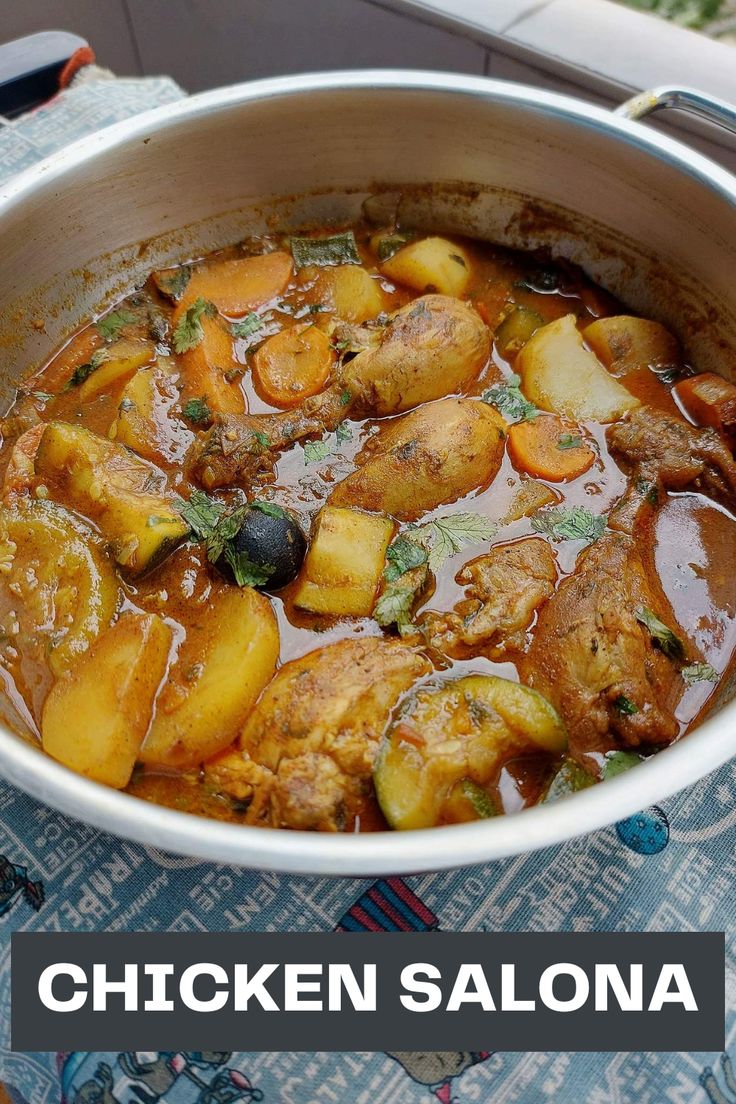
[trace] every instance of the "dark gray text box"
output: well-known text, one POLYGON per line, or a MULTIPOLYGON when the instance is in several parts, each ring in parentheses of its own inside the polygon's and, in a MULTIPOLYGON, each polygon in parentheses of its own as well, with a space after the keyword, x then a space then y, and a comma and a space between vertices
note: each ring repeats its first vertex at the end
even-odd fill
MULTIPOLYGON (((721 1050, 724 1042, 724 937, 722 933, 246 933, 115 933, 15 933, 12 938, 12 1044, 15 1050, 227 1049, 260 1051, 427 1050, 566 1051, 721 1050), (125 963, 139 965, 139 1010, 150 993, 150 980, 143 975, 143 964, 166 963, 175 967, 168 994, 175 1004, 174 1011, 124 1011, 122 994, 110 995, 106 1011, 93 1011, 91 994, 79 1012, 50 1011, 40 1000, 37 984, 45 968, 56 963, 76 963, 91 981, 94 963, 105 964, 109 980, 123 979, 125 963), (304 993, 305 999, 327 999, 327 964, 350 963, 359 979, 365 962, 377 964, 377 1011, 354 1011, 344 997, 342 1011, 284 1011, 283 967, 285 963, 323 964, 322 994, 304 993), (216 963, 226 972, 230 989, 234 964, 247 962, 251 976, 262 963, 280 964, 267 986, 280 1011, 265 1011, 252 1000, 247 1011, 234 1011, 232 996, 219 1012, 192 1011, 180 1001, 178 981, 184 968, 196 963, 216 963), (594 1009, 594 964, 616 963, 627 980, 631 963, 642 963, 644 1004, 646 1010, 663 964, 683 964, 698 1010, 686 1011, 680 1003, 665 1003, 661 1011, 621 1011, 609 995, 608 1011, 594 1009), (539 980, 544 969, 557 963, 573 963, 591 977, 590 998, 579 1010, 563 1012, 544 1007, 539 996, 539 980), (401 1004, 401 971, 410 963, 430 963, 441 972, 442 1003, 436 1012, 409 1011, 401 1004), (444 1010, 459 968, 462 963, 480 963, 498 1010, 485 1012, 478 1004, 465 1004, 457 1011, 444 1010), (516 999, 537 999, 535 1011, 502 1011, 501 1006, 501 964, 515 964, 516 999)), ((553 988, 559 1000, 568 1000, 575 985, 570 978, 560 977, 553 988)), ((70 978, 58 978, 53 988, 57 999, 66 1000, 75 988, 70 978)), ((194 990, 199 999, 210 999, 217 986, 211 978, 201 978, 194 990)))

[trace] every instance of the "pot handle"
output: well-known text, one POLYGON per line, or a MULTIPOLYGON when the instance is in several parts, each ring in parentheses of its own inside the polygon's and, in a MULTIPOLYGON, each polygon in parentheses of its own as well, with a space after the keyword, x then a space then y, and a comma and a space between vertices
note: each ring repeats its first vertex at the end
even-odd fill
POLYGON ((662 85, 635 95, 615 109, 614 114, 633 120, 638 120, 663 109, 680 109, 721 126, 736 134, 736 106, 718 98, 693 89, 667 85, 662 85))

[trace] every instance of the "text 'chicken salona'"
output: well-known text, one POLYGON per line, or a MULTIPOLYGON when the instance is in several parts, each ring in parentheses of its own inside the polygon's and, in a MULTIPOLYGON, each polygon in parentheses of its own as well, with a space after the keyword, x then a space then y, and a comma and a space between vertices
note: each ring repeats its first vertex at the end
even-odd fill
POLYGON ((620 773, 684 734, 720 697, 735 654, 733 552, 736 535, 736 387, 718 376, 690 370, 673 335, 657 322, 634 317, 572 265, 456 237, 424 234, 365 220, 350 228, 254 238, 186 265, 154 272, 139 290, 74 335, 46 366, 26 379, 2 424, 4 477, 0 507, 0 670, 19 721, 57 761, 93 780, 175 808, 250 825, 333 831, 421 828, 485 818, 550 801, 620 773))

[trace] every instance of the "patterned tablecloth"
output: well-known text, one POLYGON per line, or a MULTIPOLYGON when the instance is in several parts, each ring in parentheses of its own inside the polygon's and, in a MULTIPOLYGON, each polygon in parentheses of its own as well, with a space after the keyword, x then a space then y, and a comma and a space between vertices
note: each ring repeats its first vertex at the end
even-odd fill
MULTIPOLYGON (((547 851, 457 872, 374 881, 313 879, 263 874, 176 857, 108 836, 50 810, 0 780, 0 1078, 19 1101, 45 1104, 232 1104, 258 1101, 277 1104, 573 1104, 736 1104, 736 1079, 727 1054, 495 1054, 491 1016, 486 1051, 454 1053, 252 1053, 245 1036, 241 1052, 14 1054, 9 1049, 10 931, 161 930, 179 931, 422 930, 725 930, 727 934, 727 1046, 733 1048, 736 1035, 736 981, 734 963, 736 860, 736 761, 693 788, 614 827, 547 851)), ((94 80, 89 72, 49 106, 0 131, 0 181, 69 140, 148 107, 183 95, 171 80, 94 80)))

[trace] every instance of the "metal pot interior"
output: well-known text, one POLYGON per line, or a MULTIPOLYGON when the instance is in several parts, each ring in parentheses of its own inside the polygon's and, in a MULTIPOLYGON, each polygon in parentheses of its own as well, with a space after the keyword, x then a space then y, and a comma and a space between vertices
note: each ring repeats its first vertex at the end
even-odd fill
MULTIPOLYGON (((401 195, 400 216, 409 225, 445 228, 525 249, 545 246, 583 266, 592 277, 635 310, 664 322, 677 333, 694 365, 732 377, 736 366, 736 182, 729 174, 666 138, 574 100, 512 85, 437 74, 349 74, 271 80, 203 95, 141 116, 78 144, 0 190, 0 398, 7 403, 21 374, 47 357, 79 323, 134 287, 154 267, 191 258, 263 230, 353 219, 369 194, 401 195)), ((263 848, 250 830, 199 822, 190 832, 181 829, 182 814, 152 809, 164 845, 212 857, 215 837, 241 840, 227 847, 228 861, 334 873, 424 869, 520 851, 603 824, 656 799, 686 784, 729 756, 718 735, 708 755, 685 758, 677 747, 631 775, 646 775, 646 783, 620 778, 596 795, 599 812, 582 794, 576 818, 546 808, 547 839, 496 823, 450 831, 458 845, 438 845, 437 830, 422 844, 384 848, 367 838, 303 845, 287 832, 263 848)), ((125 795, 112 795, 115 815, 104 814, 109 795, 87 800, 90 786, 34 752, 35 767, 6 762, 10 776, 30 789, 34 772, 42 798, 73 811, 75 790, 86 794, 81 815, 128 835, 139 804, 125 795)), ((0 762, 15 738, 0 731, 0 762)))

